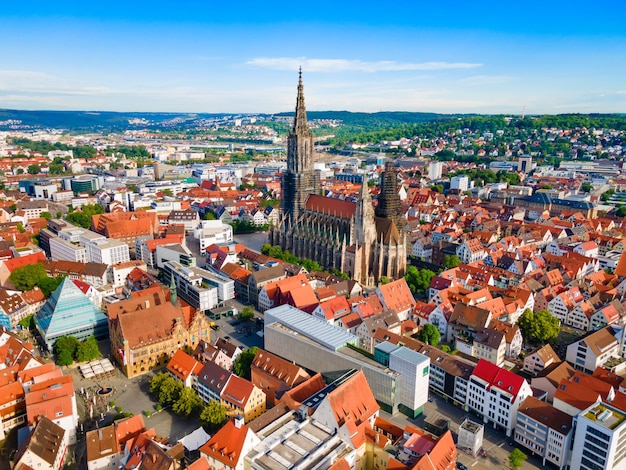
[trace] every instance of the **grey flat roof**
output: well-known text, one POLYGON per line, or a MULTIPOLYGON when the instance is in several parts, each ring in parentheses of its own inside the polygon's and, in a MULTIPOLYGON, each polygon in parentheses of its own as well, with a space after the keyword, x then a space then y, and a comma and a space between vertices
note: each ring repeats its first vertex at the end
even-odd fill
POLYGON ((358 344, 358 337, 341 328, 336 327, 329 324, 325 321, 300 310, 290 305, 283 305, 270 309, 265 312, 265 326, 277 322, 321 345, 334 351, 344 346, 348 343, 354 344, 358 344))
POLYGON ((400 347, 389 354, 392 356, 396 356, 400 358, 413 364, 419 364, 423 362, 431 362, 428 356, 422 354, 412 350, 406 347, 400 347))
POLYGON ((390 353, 399 348, 400 347, 396 345, 387 341, 385 341, 375 346, 375 349, 379 350, 385 353, 390 353))

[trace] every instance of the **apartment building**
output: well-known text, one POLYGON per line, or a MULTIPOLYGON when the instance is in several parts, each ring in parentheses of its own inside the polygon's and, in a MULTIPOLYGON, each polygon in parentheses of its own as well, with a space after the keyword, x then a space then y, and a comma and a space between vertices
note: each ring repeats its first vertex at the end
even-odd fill
POLYGON ((483 417, 484 423, 492 423, 494 427, 503 430, 507 436, 511 436, 517 420, 517 413, 521 404, 527 397, 532 395, 532 391, 528 383, 521 377, 488 361, 480 359, 470 378, 467 394, 467 405, 470 410, 483 417))
POLYGON ((570 459, 571 445, 574 434, 572 424, 574 420, 571 416, 544 402, 529 395, 521 404, 518 412, 515 430, 515 442, 523 446, 534 454, 543 458, 543 465, 549 462, 561 469, 567 465, 570 459))
POLYGON ((567 347, 566 360, 578 370, 591 374, 598 367, 602 367, 609 359, 619 357, 619 343, 616 337, 614 328, 608 325, 608 327, 598 330, 571 344, 567 347))

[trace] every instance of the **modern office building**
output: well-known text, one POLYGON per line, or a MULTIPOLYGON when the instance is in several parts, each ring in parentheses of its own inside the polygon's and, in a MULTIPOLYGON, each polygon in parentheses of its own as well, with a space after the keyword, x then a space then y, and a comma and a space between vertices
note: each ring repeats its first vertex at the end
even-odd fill
POLYGON ((222 301, 234 298, 234 281, 228 279, 224 279, 206 270, 193 267, 186 267, 175 261, 168 261, 163 266, 163 272, 165 284, 168 285, 172 284, 172 278, 177 290, 178 296, 193 307, 205 312, 214 308, 222 301))
POLYGON ((413 417, 419 415, 427 399, 429 375, 429 358, 418 353, 412 354, 398 349, 389 353, 389 364, 379 362, 355 350, 351 346, 358 345, 359 338, 345 330, 331 325, 324 320, 317 318, 289 305, 282 305, 265 311, 265 321, 264 336, 266 350, 302 367, 326 373, 356 369, 362 370, 377 401, 383 409, 391 413, 402 412, 413 417))
POLYGON ((599 402, 592 405, 578 415, 575 419, 575 437, 570 467, 571 469, 590 470, 619 469, 625 467, 626 447, 626 413, 603 402, 599 402))

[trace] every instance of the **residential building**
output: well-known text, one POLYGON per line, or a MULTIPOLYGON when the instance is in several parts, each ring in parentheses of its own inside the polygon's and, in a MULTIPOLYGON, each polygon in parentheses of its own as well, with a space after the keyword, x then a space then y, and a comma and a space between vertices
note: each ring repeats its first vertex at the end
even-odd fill
POLYGON ((471 238, 463 241, 457 246, 456 250, 456 254, 461 262, 461 263, 466 264, 473 263, 482 260, 487 254, 482 244, 479 239, 475 238, 471 238))
POLYGON ((266 394, 268 405, 273 406, 280 400, 283 393, 292 388, 309 379, 310 375, 303 369, 294 364, 264 350, 259 349, 254 359, 251 364, 251 382, 266 394))
POLYGON ((200 372, 203 366, 203 364, 182 350, 178 349, 174 354, 167 364, 167 371, 176 379, 182 382, 183 387, 196 388, 196 379, 200 372))
POLYGON ((598 367, 602 367, 609 359, 620 357, 619 346, 619 342, 612 327, 609 326, 589 334, 582 339, 572 343, 567 346, 566 360, 578 370, 591 374, 598 367))
POLYGON ((530 353, 525 356, 523 369, 531 374, 536 375, 554 363, 558 363, 561 362, 557 354, 549 344, 547 344, 530 353))
POLYGON ((517 413, 521 404, 527 397, 532 395, 532 391, 529 385, 523 378, 484 359, 480 359, 470 378, 467 394, 467 405, 469 409, 482 417, 485 423, 492 423, 494 427, 500 429, 505 432, 507 436, 511 436, 517 420, 517 413))
POLYGON ((224 390, 227 384, 233 375, 231 372, 212 362, 205 362, 197 377, 197 388, 198 394, 202 400, 206 403, 212 400, 220 401, 224 390))
POLYGON ((260 439, 250 429, 243 421, 243 417, 238 417, 227 422, 220 430, 216 432, 208 442, 200 448, 200 454, 208 460, 210 468, 219 468, 225 470, 244 470, 244 458, 260 443, 260 439))
POLYGON ((386 284, 382 284, 377 287, 376 293, 386 310, 392 310, 398 317, 402 321, 412 318, 412 315, 416 302, 404 277, 386 284))
POLYGON ((221 400, 222 404, 232 411, 243 417, 245 423, 249 422, 264 413, 266 409, 266 395, 261 389, 249 381, 236 375, 232 375, 226 384, 221 395, 221 400))
POLYGON ((21 444, 13 460, 13 467, 17 470, 35 469, 40 470, 60 470, 63 466, 68 444, 67 433, 62 427, 56 424, 46 417, 41 417, 37 422, 34 428, 27 437, 21 444))
POLYGON ((76 430, 79 418, 72 375, 63 376, 57 372, 54 377, 39 377, 28 389, 25 398, 27 413, 27 422, 31 429, 42 416, 46 417, 65 430, 68 444, 76 444, 76 430))
POLYGON ((450 189, 452 190, 456 189, 460 192, 466 191, 469 189, 470 185, 469 181, 469 177, 464 175, 455 176, 450 179, 450 189))
POLYGON ((428 176, 431 181, 434 181, 441 178, 442 174, 442 170, 443 164, 442 162, 436 161, 432 160, 434 161, 430 161, 428 169, 428 176))
POLYGON ((515 426, 515 441, 526 448, 534 454, 543 458, 543 465, 549 462, 562 469, 569 463, 570 459, 571 446, 574 435, 571 416, 536 398, 529 396, 521 404, 517 416, 517 422, 515 426))

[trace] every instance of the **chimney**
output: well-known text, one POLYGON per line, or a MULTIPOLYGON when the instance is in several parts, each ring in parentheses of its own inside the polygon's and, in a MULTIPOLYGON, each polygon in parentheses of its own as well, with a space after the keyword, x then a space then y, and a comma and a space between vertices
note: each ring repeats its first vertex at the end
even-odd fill
POLYGON ((241 414, 237 414, 234 419, 235 428, 240 429, 244 423, 244 419, 242 415, 241 414))

